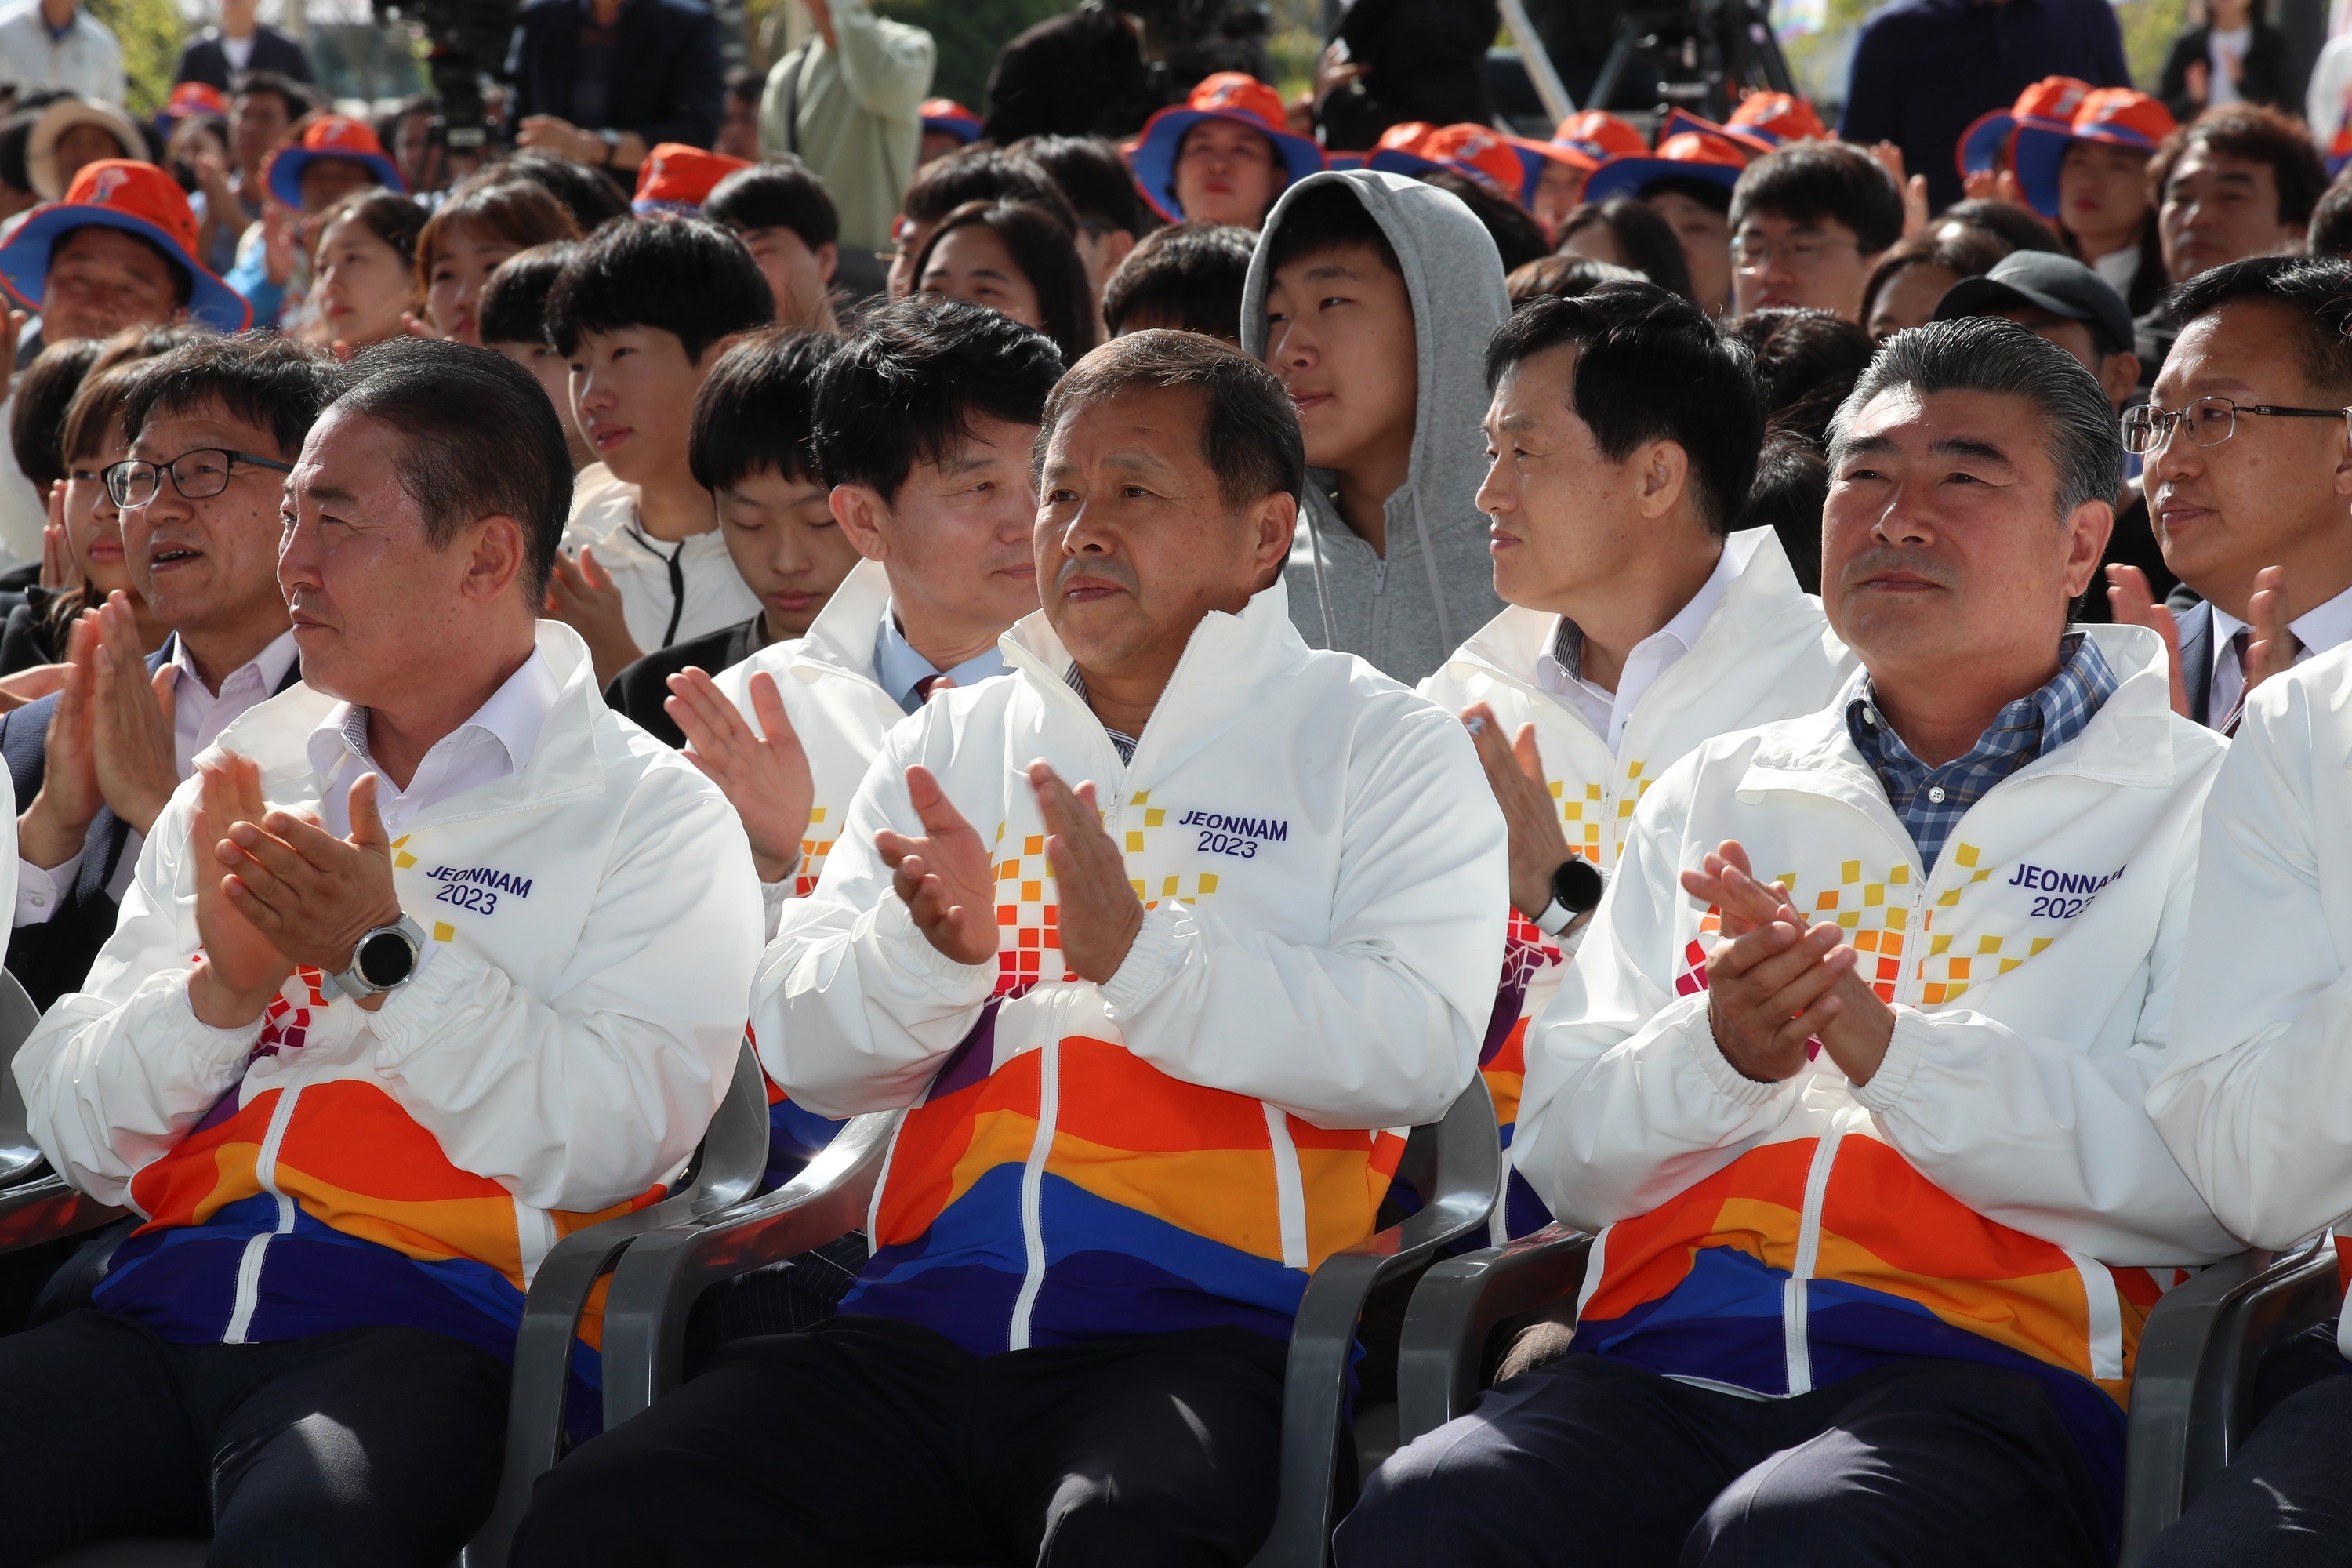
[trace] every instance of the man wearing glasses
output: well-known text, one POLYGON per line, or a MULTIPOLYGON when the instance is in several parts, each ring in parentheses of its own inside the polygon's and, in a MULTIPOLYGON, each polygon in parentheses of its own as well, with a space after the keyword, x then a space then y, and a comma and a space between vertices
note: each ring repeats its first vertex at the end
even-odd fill
POLYGON ((1864 152, 1839 143, 1808 141, 1784 147, 1748 167, 1734 188, 1730 211, 1735 310, 1739 315, 1768 307, 1822 309, 1858 323, 1862 321, 1864 287, 1882 253, 1903 235, 1903 195, 1885 170, 1864 152))
POLYGON ((0 742, 20 800, 18 889, 7 963, 40 1005, 78 988, 109 934, 148 828, 202 751, 240 713, 299 679, 295 646, 276 574, 283 478, 330 392, 332 361, 284 337, 207 338, 148 362, 122 405, 134 457, 105 472, 110 498, 121 510, 127 564, 171 639, 142 665, 131 609, 121 595, 74 626, 65 683, 58 694, 0 718, 0 742))
POLYGON ((2155 627, 2175 647, 2175 709, 2200 722, 2232 733, 2248 693, 2264 679, 2352 638, 2352 266, 2335 258, 2260 257, 2202 272, 2176 293, 2167 312, 2179 335, 2148 404, 2125 416, 2125 446, 2144 457, 2151 518, 2166 564, 2183 584, 2167 606, 2154 604, 2143 574, 2129 566, 2108 567, 2116 619, 2155 627))

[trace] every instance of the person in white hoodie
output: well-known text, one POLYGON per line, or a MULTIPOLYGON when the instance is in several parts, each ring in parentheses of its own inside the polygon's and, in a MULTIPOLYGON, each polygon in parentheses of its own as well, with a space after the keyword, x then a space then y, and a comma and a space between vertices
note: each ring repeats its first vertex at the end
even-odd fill
MULTIPOLYGON (((2209 800, 2179 989, 2172 1060, 2148 1093, 2148 1110, 2184 1172, 2231 1231, 2259 1247, 2287 1247, 2352 1214, 2352 1125, 2347 1125, 2347 1021, 2352 1021, 2352 903, 2343 868, 2352 864, 2347 766, 2352 760, 2352 648, 2342 646, 2264 681, 2245 700, 2242 721, 2209 800)), ((2293 1568, 2352 1560, 2351 1378, 2325 1375, 2265 1412, 2226 1469, 2200 1493, 2146 1559, 2153 1568, 2252 1563, 2293 1568)), ((2342 1318, 2326 1331, 2339 1351, 2344 1343, 2342 1318)))
MULTIPOLYGON (((742 833, 719 793, 677 756, 604 706, 581 638, 536 615, 571 484, 562 433, 530 373, 478 348, 402 339, 362 353, 289 476, 279 565, 306 680, 240 716, 163 808, 89 981, 55 1004, 14 1059, 32 1137, 75 1188, 140 1216, 84 1307, 0 1341, 0 1430, 39 1436, 0 1483, 10 1558, 35 1562, 109 1537, 210 1534, 215 1560, 284 1564, 446 1563, 487 1515, 497 1482, 515 1334, 532 1271, 562 1235, 656 1196, 689 1158, 730 1081, 761 936, 757 888, 742 833)), ((574 1369, 593 1382, 596 1357, 583 1345, 574 1369)))
MULTIPOLYGON (((1507 1148, 1523 1085, 1525 1031, 1549 1001, 1620 851, 1640 798, 1671 763, 1717 734, 1817 710, 1833 698, 1853 666, 1813 597, 1802 592, 1770 528, 1726 532, 1751 486, 1764 424, 1763 400, 1747 350, 1685 299, 1645 282, 1609 283, 1579 299, 1537 298, 1507 318, 1487 346, 1489 468, 1476 500, 1488 522, 1495 588, 1509 607, 1465 643, 1419 689, 1464 719, 1510 829, 1512 921, 1501 989, 1480 1061, 1507 1148)), ((1524 1236, 1551 1217, 1515 1172, 1497 1233, 1524 1236)))
POLYGON ((1402 1126, 1434 1120, 1469 1083, 1501 953, 1505 830, 1457 721, 1353 657, 1311 650, 1292 626, 1280 578, 1305 476, 1297 427, 1279 384, 1252 358, 1200 334, 1154 330, 1097 348, 1056 386, 1040 441, 1035 560, 1044 608, 1004 637, 1012 676, 954 690, 890 733, 813 894, 793 906, 763 963, 752 1006, 763 1060, 796 1099, 832 1115, 906 1108, 872 1210, 876 1253, 839 1315, 813 1332, 737 1342, 679 1393, 581 1448, 543 1480, 514 1549, 519 1566, 749 1560, 1163 1564, 1246 1562, 1271 1525, 1278 1486, 1286 1342, 1310 1270, 1371 1231, 1402 1126), (823 1443, 776 1413, 824 1408, 823 1443))
POLYGON ((2200 810, 2222 742, 2170 710, 2164 649, 2144 627, 2066 628, 2105 546, 2121 441, 2100 384, 2072 356, 2007 321, 1936 322, 1891 339, 1832 422, 1822 575, 1827 617, 1864 667, 1826 710, 1708 741, 1667 771, 1644 798, 1592 930, 1533 1031, 1514 1163, 1565 1222, 1596 1232, 1569 1352, 1495 1387, 1469 1414, 1403 1447, 1379 1469, 1338 1538, 1343 1565, 1554 1561, 1722 1563, 2080 1565, 2111 1562, 2121 1502, 2123 1405, 2140 1329, 2164 1286, 2238 1247, 2179 1171, 2142 1106, 2165 1058, 2200 810))
MULTIPOLYGON (((813 460, 830 481, 832 521, 861 556, 802 637, 772 643, 724 669, 689 668, 669 677, 666 709, 690 745, 690 760, 725 791, 749 834, 772 936, 789 900, 810 894, 842 832, 851 801, 888 732, 932 695, 1005 673, 1000 637, 1037 605, 1032 537, 1037 506, 1029 468, 1039 419, 1063 364, 1050 340, 984 306, 913 298, 876 308, 826 363, 810 395, 813 460)), ((838 1131, 839 1121, 809 1114, 772 1087, 771 1185, 788 1177, 838 1131)))

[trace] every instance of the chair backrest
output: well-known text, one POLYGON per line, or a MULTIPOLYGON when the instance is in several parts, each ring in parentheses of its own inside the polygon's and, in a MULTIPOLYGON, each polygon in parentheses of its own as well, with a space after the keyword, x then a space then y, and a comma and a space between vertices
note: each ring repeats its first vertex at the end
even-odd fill
POLYGON ((681 1191, 690 1192, 695 1214, 706 1214, 737 1204, 755 1192, 766 1171, 770 1152, 769 1110, 765 1078, 748 1038, 740 1049, 729 1089, 711 1121, 681 1191))
POLYGON ((0 969, 0 1188, 12 1184, 40 1166, 44 1158, 29 1134, 27 1111, 13 1068, 15 1056, 39 1021, 40 1014, 15 975, 0 969))

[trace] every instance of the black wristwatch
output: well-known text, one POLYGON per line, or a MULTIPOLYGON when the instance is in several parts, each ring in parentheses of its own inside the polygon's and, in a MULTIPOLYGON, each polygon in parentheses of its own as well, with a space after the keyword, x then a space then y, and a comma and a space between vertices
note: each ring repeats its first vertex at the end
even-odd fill
POLYGON ((396 923, 377 927, 362 934, 353 947, 350 967, 328 977, 339 994, 355 999, 394 990, 413 978, 426 934, 414 920, 404 914, 396 923))
POLYGON ((1573 854, 1557 868, 1551 879, 1551 901, 1536 918, 1535 924, 1548 935, 1558 935, 1580 916, 1591 912, 1601 902, 1606 881, 1597 867, 1580 856, 1573 854))

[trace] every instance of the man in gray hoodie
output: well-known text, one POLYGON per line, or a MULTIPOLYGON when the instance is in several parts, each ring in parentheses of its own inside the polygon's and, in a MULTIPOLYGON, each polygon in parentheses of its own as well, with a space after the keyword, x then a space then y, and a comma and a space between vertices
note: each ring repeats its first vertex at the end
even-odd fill
POLYGON ((1305 438, 1311 479, 1285 576, 1293 620, 1309 645, 1357 653, 1392 678, 1412 685, 1433 672, 1463 640, 1499 612, 1476 492, 1485 471, 1483 347, 1509 309, 1499 253, 1467 206, 1447 192, 1396 174, 1352 170, 1315 174, 1289 187, 1268 216, 1251 264, 1242 311, 1244 347, 1267 363, 1291 395, 1305 438))

